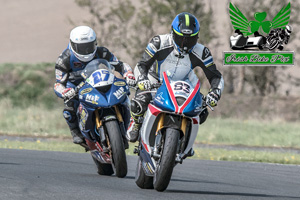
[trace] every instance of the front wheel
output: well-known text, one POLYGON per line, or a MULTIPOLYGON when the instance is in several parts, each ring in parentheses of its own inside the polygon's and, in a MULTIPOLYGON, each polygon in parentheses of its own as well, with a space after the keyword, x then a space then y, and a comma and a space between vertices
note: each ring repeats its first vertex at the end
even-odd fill
POLYGON ((105 122, 105 125, 109 139, 111 150, 112 164, 115 171, 117 177, 122 178, 126 176, 127 174, 127 163, 124 145, 120 129, 119 124, 117 121, 113 120, 114 121, 109 121, 105 122))
POLYGON ((154 175, 154 180, 153 185, 154 183, 154 188, 158 191, 163 191, 167 188, 172 176, 173 169, 175 165, 175 160, 178 147, 179 139, 180 132, 178 130, 170 128, 166 129, 165 137, 163 142, 163 146, 161 154, 161 157, 157 164, 156 169, 156 171, 154 175))
POLYGON ((274 39, 270 41, 269 46, 269 50, 273 50, 277 47, 279 43, 278 40, 274 39))

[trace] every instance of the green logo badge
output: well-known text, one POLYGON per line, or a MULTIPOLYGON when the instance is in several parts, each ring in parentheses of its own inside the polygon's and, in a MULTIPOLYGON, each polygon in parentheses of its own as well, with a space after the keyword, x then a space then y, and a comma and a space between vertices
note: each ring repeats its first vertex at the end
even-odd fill
POLYGON ((224 65, 258 65, 262 66, 294 65, 294 52, 281 52, 288 43, 292 32, 292 28, 289 24, 291 9, 291 4, 289 3, 281 8, 281 9, 271 21, 267 21, 267 12, 254 12, 254 20, 248 20, 238 7, 231 3, 229 5, 229 15, 234 29, 234 34, 230 38, 230 48, 233 50, 251 50, 251 52, 224 52, 224 65), (257 52, 264 49, 263 53, 257 52), (271 52, 265 52, 267 51, 273 51, 271 52))

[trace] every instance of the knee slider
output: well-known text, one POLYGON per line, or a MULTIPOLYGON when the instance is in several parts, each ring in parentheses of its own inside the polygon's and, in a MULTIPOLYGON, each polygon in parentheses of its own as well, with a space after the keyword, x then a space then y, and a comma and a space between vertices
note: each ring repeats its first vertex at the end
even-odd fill
POLYGON ((66 120, 71 123, 75 121, 76 119, 76 112, 74 107, 72 106, 74 106, 74 102, 69 101, 66 105, 65 103, 65 107, 63 111, 63 115, 66 120))
POLYGON ((136 115, 140 115, 144 113, 145 112, 146 112, 148 104, 147 102, 139 100, 140 99, 133 98, 131 101, 131 112, 136 115))

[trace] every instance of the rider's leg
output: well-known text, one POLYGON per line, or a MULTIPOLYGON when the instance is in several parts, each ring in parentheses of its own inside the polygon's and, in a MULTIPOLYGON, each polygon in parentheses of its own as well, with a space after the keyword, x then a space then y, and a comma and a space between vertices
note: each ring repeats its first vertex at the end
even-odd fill
POLYGON ((150 101, 152 98, 151 94, 138 94, 142 91, 138 90, 137 91, 135 96, 131 101, 131 118, 129 127, 127 131, 127 137, 130 142, 136 142, 139 136, 139 131, 141 127, 143 119, 143 116, 147 109, 147 107, 150 102, 150 101))
POLYGON ((70 129, 72 137, 73 137, 73 143, 77 144, 84 143, 83 137, 80 131, 78 124, 77 116, 76 115, 76 111, 79 103, 78 100, 74 99, 73 99, 65 103, 65 107, 63 111, 63 115, 70 129))

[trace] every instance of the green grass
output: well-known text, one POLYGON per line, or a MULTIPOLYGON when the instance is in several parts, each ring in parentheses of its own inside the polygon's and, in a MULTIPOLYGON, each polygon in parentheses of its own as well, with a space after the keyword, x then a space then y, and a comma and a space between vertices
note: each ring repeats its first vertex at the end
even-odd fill
POLYGON ((57 102, 57 98, 53 91, 53 87, 55 80, 55 76, 54 69, 55 63, 26 64, 9 64, 0 64, 0 79, 1 83, 0 94, 0 99, 6 98, 10 99, 14 106, 26 108, 29 105, 33 105, 37 103, 45 106, 46 108, 51 109, 54 107, 57 102))
POLYGON ((276 163, 285 164, 300 164, 300 155, 298 154, 288 153, 270 152, 262 151, 240 150, 232 150, 204 148, 196 148, 195 151, 195 155, 191 158, 198 159, 210 160, 227 161, 236 161, 257 162, 276 163))
POLYGON ((214 118, 209 118, 204 124, 200 126, 198 134, 196 140, 199 143, 212 144, 210 143, 217 144, 244 145, 249 146, 260 146, 267 147, 265 146, 280 147, 291 147, 300 148, 300 124, 296 122, 265 121, 251 120, 228 119, 214 118))
POLYGON ((0 102, 0 134, 11 135, 29 136, 38 137, 66 137, 70 136, 70 132, 64 118, 62 114, 63 106, 63 102, 57 105, 57 108, 50 110, 46 109, 46 107, 42 105, 32 105, 24 108, 20 107, 15 107, 8 98, 0 102))
POLYGON ((70 141, 51 141, 43 142, 40 140, 36 140, 35 142, 27 141, 10 141, 6 139, 4 140, 0 140, 0 148, 15 149, 23 149, 32 150, 51 151, 56 151, 71 152, 84 153, 85 151, 81 146, 73 144, 71 138, 70 141))

